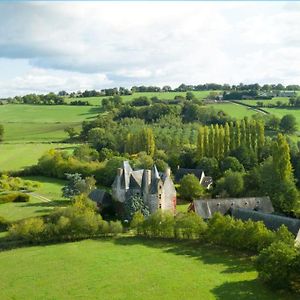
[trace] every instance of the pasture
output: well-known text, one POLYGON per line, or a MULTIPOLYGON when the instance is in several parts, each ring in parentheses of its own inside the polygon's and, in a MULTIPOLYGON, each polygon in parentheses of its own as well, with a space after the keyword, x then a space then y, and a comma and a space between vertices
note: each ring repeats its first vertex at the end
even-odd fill
POLYGON ((280 118, 281 118, 285 115, 290 114, 295 116, 298 126, 298 130, 300 130, 300 109, 298 108, 265 108, 265 110, 274 115, 280 118))
POLYGON ((248 107, 233 103, 218 103, 214 104, 211 104, 207 105, 210 106, 214 108, 219 111, 220 110, 224 111, 226 114, 232 117, 237 119, 241 119, 245 117, 245 116, 250 117, 255 114, 260 112, 255 111, 254 109, 248 108, 248 107))
MULTIPOLYGON (((178 95, 185 96, 187 92, 137 92, 133 94, 121 96, 124 102, 128 102, 134 99, 139 97, 144 96, 148 97, 149 99, 152 97, 158 97, 159 99, 168 100, 174 99, 175 96, 180 96, 178 95)), ((65 100, 66 103, 71 103, 69 102, 79 100, 83 101, 87 101, 92 105, 96 106, 101 105, 102 100, 103 98, 107 98, 110 96, 103 96, 99 97, 92 97, 72 98, 66 97, 65 100)), ((193 91, 193 93, 198 99, 202 99, 208 96, 211 91, 193 91)))
POLYGON ((29 247, 0 252, 0 274, 4 275, 0 283, 0 299, 109 299, 141 299, 145 300, 150 299, 220 299, 224 300, 241 299, 245 300, 256 299, 265 300, 270 299, 294 299, 285 294, 281 295, 269 290, 257 280, 257 274, 250 259, 236 254, 231 256, 225 249, 220 250, 190 242, 173 242, 141 239, 128 237, 122 237, 114 239, 92 240, 54 245, 29 247))
POLYGON ((100 111, 100 108, 83 106, 79 106, 59 105, 55 106, 39 105, 11 104, 0 106, 0 117, 1 123, 4 127, 4 142, 53 142, 61 141, 67 138, 68 136, 64 131, 64 129, 70 126, 80 130, 82 120, 89 120, 95 118, 100 111))
POLYGON ((47 143, 49 144, 29 143, 21 143, 17 144, 0 144, 0 171, 19 170, 32 165, 36 164, 39 158, 47 151, 51 149, 59 149, 69 151, 73 151, 76 145, 74 144, 55 144, 47 143))
POLYGON ((257 102, 262 102, 266 107, 269 103, 270 104, 276 105, 279 100, 282 103, 287 103, 289 102, 289 98, 287 97, 275 97, 269 100, 263 99, 250 99, 240 100, 240 102, 244 103, 249 105, 256 106, 257 102))
POLYGON ((68 201, 62 197, 61 189, 65 182, 64 180, 60 180, 56 179, 39 176, 40 177, 24 177, 24 179, 40 182, 40 186, 30 197, 30 201, 26 203, 10 203, 0 204, 0 216, 4 218, 9 221, 17 221, 26 218, 30 217, 34 217, 47 214, 55 207, 62 206, 66 206, 68 203, 68 201))

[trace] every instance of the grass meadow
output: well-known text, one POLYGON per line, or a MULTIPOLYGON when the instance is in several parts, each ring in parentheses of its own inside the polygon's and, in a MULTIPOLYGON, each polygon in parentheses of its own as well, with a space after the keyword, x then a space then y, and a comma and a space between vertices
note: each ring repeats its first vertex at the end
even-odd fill
POLYGON ((61 189, 66 181, 40 176, 30 177, 24 177, 24 179, 35 181, 40 183, 40 187, 30 196, 30 201, 26 203, 6 203, 0 205, 0 216, 4 218, 9 221, 17 221, 26 218, 44 215, 48 213, 55 207, 62 206, 66 206, 68 203, 68 201, 62 197, 61 189))
POLYGON ((0 299, 99 299, 103 300, 120 299, 140 300, 155 299, 216 299, 229 300, 236 299, 243 300, 258 299, 262 300, 287 299, 296 299, 285 295, 280 295, 265 288, 257 279, 257 274, 250 259, 237 254, 231 255, 225 251, 189 242, 173 242, 153 240, 145 240, 128 237, 121 237, 114 239, 92 240, 54 245, 22 248, 0 252, 0 273, 4 277, 0 282, 0 299))
POLYGON ((0 144, 0 171, 20 170, 28 166, 36 164, 39 158, 47 151, 51 149, 59 149, 69 151, 73 151, 76 145, 74 144, 58 144, 52 143, 54 144, 49 143, 45 144, 37 143, 20 143, 16 144, 0 144))
POLYGON ((289 98, 287 97, 275 97, 269 100, 263 99, 254 99, 256 100, 250 99, 240 100, 240 102, 250 105, 256 106, 257 102, 262 102, 266 107, 269 103, 270 104, 276 105, 278 101, 282 102, 283 103, 287 103, 289 102, 289 98))
MULTIPOLYGON (((186 92, 138 92, 131 95, 129 95, 121 96, 124 102, 128 102, 136 98, 143 96, 145 96, 149 98, 156 96, 160 99, 169 100, 174 99, 174 97, 179 95, 184 96, 186 95, 186 92)), ((87 101, 92 105, 96 106, 101 104, 103 98, 108 98, 108 96, 106 97, 100 96, 102 97, 92 97, 74 98, 70 98, 66 97, 65 100, 66 104, 76 100, 87 101)), ((208 96, 211 91, 193 91, 193 93, 198 99, 202 99, 208 96)))
POLYGON ((245 117, 246 116, 250 117, 258 112, 253 109, 249 108, 248 107, 233 103, 218 103, 214 104, 209 104, 209 106, 213 107, 217 110, 221 110, 223 111, 230 116, 237 119, 241 119, 245 117))

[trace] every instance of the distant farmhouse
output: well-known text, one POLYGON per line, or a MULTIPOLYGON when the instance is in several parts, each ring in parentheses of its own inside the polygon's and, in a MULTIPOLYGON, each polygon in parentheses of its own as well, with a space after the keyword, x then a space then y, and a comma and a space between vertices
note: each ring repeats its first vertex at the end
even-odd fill
POLYGON ((128 161, 123 161, 123 167, 117 170, 117 175, 112 185, 112 195, 115 200, 121 203, 123 203, 132 196, 139 196, 143 199, 145 204, 149 207, 150 213, 152 213, 159 209, 166 211, 172 211, 174 214, 176 210, 176 191, 170 175, 171 171, 169 168, 163 173, 159 173, 155 165, 153 166, 152 170, 141 169, 139 170, 133 170, 128 161))
POLYGON ((178 168, 178 169, 175 176, 175 182, 178 183, 179 183, 182 178, 186 175, 188 174, 192 174, 196 176, 198 178, 199 182, 204 188, 209 189, 212 187, 213 181, 212 177, 208 176, 205 176, 205 174, 203 170, 199 169, 194 169, 178 168))

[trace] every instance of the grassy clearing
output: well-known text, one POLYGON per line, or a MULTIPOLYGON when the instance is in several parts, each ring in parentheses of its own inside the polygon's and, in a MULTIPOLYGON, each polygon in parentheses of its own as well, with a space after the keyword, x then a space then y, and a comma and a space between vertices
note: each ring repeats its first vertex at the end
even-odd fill
POLYGON ((38 160, 44 153, 50 149, 60 149, 69 151, 73 151, 73 150, 76 145, 72 144, 50 144, 52 143, 46 144, 31 143, 27 144, 25 143, 19 144, 0 144, 0 171, 4 171, 15 170, 23 169, 24 167, 29 166, 36 164, 38 160))
POLYGON ((215 103, 217 104, 212 104, 208 106, 214 107, 217 110, 221 110, 223 111, 230 116, 234 118, 241 119, 245 117, 246 116, 250 117, 258 112, 250 108, 238 104, 230 103, 219 103, 221 104, 215 103))
POLYGON ((100 111, 101 108, 80 106, 70 106, 66 105, 60 106, 33 105, 11 104, 0 106, 0 120, 4 127, 4 142, 45 142, 43 141, 53 142, 61 141, 69 137, 64 131, 64 129, 70 126, 76 128, 79 132, 82 120, 89 120, 95 118, 100 111))
POLYGON ((300 129, 300 109, 294 108, 266 108, 265 110, 276 116, 281 118, 285 115, 289 114, 294 115, 297 121, 298 125, 298 129, 300 129))
POLYGON ((58 105, 54 106, 40 105, 32 105, 12 104, 0 106, 0 118, 2 123, 8 123, 12 122, 19 123, 56 123, 60 122, 64 123, 71 122, 80 122, 86 119, 93 118, 100 112, 100 108, 98 109, 93 107, 83 106, 78 106, 58 105))
POLYGON ((0 299, 132 299, 207 299, 221 299, 225 300, 240 299, 294 299, 286 295, 281 296, 265 288, 257 279, 257 274, 248 258, 230 255, 223 250, 219 250, 189 243, 146 240, 125 237, 112 240, 87 241, 46 246, 23 248, 0 253, 0 274, 4 275, 5 280, 0 280, 0 299))
MULTIPOLYGON (((169 100, 174 99, 175 96, 180 95, 185 96, 187 92, 137 92, 132 95, 122 96, 122 98, 124 102, 128 102, 136 98, 143 96, 145 96, 149 98, 156 96, 160 99, 164 99, 169 100)), ((87 101, 92 105, 101 105, 101 102, 103 98, 108 98, 106 97, 84 97, 82 98, 65 98, 65 102, 70 103, 71 101, 78 100, 87 101)), ((208 96, 211 91, 194 91, 193 93, 198 99, 202 99, 208 96)))
POLYGON ((62 206, 66 206, 68 203, 68 201, 62 197, 61 189, 65 182, 64 180, 60 180, 56 179, 39 176, 24 177, 24 179, 35 181, 39 182, 41 185, 39 189, 34 192, 34 195, 31 195, 29 203, 12 203, 0 204, 0 216, 3 217, 9 221, 17 221, 21 219, 43 215, 48 213, 55 207, 62 206), (47 198, 45 199, 38 196, 40 196, 47 198), (52 200, 48 202, 46 199, 52 200))
POLYGON ((67 122, 69 123, 21 123, 23 124, 17 123, 8 123, 2 124, 5 126, 4 139, 6 143, 27 142, 56 142, 64 140, 68 138, 68 134, 64 130, 68 127, 74 127, 78 131, 80 131, 81 125, 80 121, 79 123, 71 122, 73 123, 67 122))
POLYGON ((266 107, 268 104, 272 104, 276 105, 277 103, 277 101, 279 101, 283 103, 287 103, 289 102, 289 98, 287 97, 275 97, 269 100, 263 99, 257 99, 253 100, 253 99, 240 100, 240 102, 244 103, 249 105, 256 106, 257 102, 262 102, 266 107))

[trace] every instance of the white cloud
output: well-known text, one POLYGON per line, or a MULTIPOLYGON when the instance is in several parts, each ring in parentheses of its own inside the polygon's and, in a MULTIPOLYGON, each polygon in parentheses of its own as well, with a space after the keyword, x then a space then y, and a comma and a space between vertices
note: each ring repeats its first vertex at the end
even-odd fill
POLYGON ((300 40, 298 32, 300 27, 300 12, 298 7, 289 3, 253 2, 139 2, 82 2, 0 3, 0 56, 11 60, 26 59, 31 67, 20 75, 16 69, 16 78, 0 82, 0 94, 24 91, 38 91, 54 89, 77 89, 92 87, 101 88, 110 84, 113 86, 143 84, 167 84, 176 85, 180 83, 226 82, 230 83, 247 82, 266 82, 270 80, 287 83, 299 83, 300 79, 300 40))

